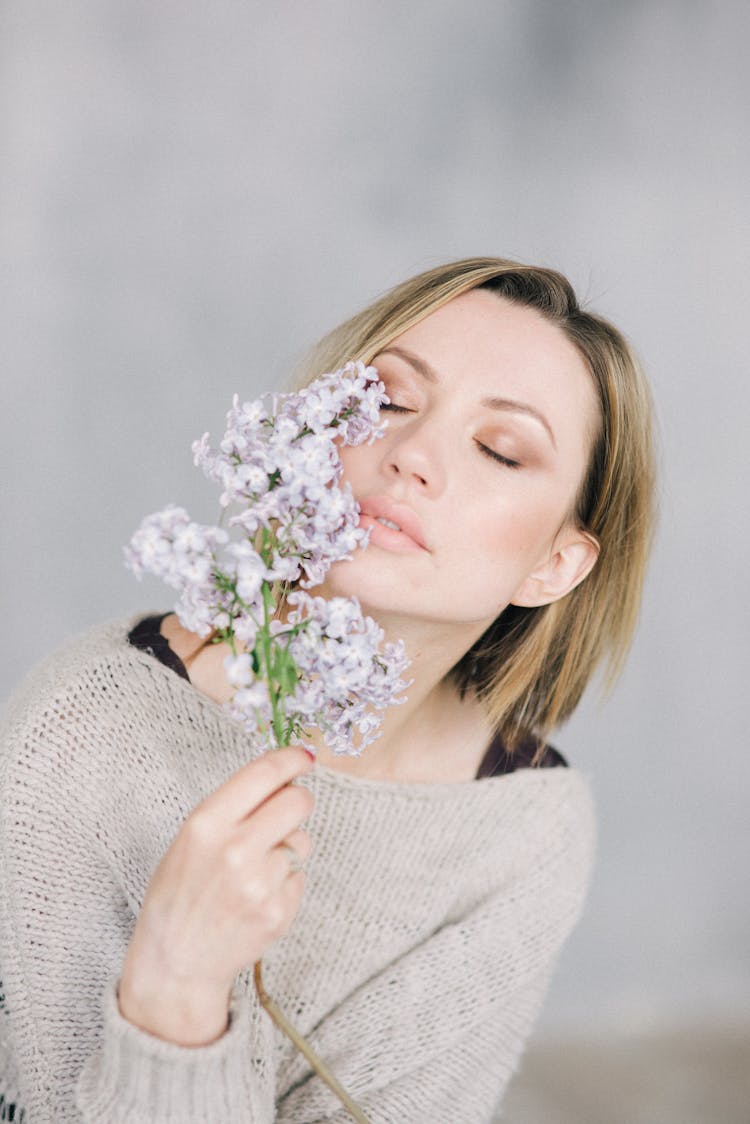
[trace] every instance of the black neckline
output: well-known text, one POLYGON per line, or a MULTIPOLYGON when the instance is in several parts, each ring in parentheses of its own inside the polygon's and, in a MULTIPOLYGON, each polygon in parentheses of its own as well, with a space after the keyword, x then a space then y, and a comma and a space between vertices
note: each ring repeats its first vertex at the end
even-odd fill
POLYGON ((190 683, 190 677, 183 661, 172 649, 167 638, 162 635, 160 630, 162 621, 172 612, 166 612, 159 615, 152 615, 143 618, 133 627, 128 635, 128 641, 134 646, 142 650, 149 652, 163 664, 169 667, 184 679, 190 683))

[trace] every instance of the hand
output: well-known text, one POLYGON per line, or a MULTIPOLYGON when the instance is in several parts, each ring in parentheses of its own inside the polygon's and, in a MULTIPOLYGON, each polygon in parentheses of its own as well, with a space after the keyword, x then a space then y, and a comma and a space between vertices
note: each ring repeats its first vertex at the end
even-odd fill
POLYGON ((287 931, 299 907, 304 886, 304 872, 292 872, 290 846, 303 861, 311 851, 311 839, 299 826, 311 813, 314 798, 305 787, 289 783, 312 770, 312 760, 300 746, 271 751, 245 766, 192 810, 151 878, 124 960, 119 989, 120 1011, 125 1018, 152 1034, 183 1045, 204 1045, 220 1036, 226 1029, 230 991, 237 973, 260 959, 269 946, 287 931))

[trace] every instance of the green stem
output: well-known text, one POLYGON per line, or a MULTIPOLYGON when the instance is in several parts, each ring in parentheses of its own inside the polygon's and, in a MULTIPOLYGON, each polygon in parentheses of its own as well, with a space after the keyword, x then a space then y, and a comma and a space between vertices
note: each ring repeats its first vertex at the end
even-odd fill
POLYGON ((262 630, 262 645, 267 679, 272 710, 272 723, 278 747, 284 744, 283 718, 281 710, 279 688, 272 676, 270 622, 272 614, 273 602, 271 591, 267 583, 263 581, 262 590, 264 609, 264 622, 262 630))
MULTIPOLYGON (((264 611, 264 619, 261 631, 261 640, 267 681, 272 710, 272 724, 277 747, 285 744, 282 704, 282 693, 272 673, 272 645, 270 631, 270 624, 273 616, 274 602, 272 588, 267 581, 262 581, 262 595, 264 611)), ((261 556, 267 566, 272 559, 273 547, 273 534, 264 528, 262 534, 261 556)))
MULTIPOLYGON (((292 1025, 266 990, 263 983, 260 959, 254 966, 254 981, 259 1001, 274 1022, 304 1056, 321 1079, 328 1085, 358 1124, 369 1124, 367 1118, 304 1038, 292 1025)), ((272 675, 272 646, 270 628, 278 586, 264 581, 262 585, 264 616, 263 622, 259 629, 261 653, 272 707, 272 724, 277 745, 281 746, 289 743, 284 726, 282 707, 283 693, 272 675)), ((272 555, 273 534, 263 529, 261 554, 267 566, 272 555)), ((230 625, 226 632, 232 651, 236 655, 233 630, 230 625)), ((242 603, 231 583, 235 604, 242 603)), ((298 626, 287 631, 298 632, 298 626)), ((290 722, 289 731, 294 726, 290 722)))

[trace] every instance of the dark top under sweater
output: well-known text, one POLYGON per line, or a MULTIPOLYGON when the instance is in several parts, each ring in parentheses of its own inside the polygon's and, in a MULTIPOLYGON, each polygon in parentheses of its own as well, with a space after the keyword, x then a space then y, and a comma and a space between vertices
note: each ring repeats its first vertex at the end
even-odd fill
MULTIPOLYGON (((148 652, 183 678, 190 682, 187 670, 182 660, 170 647, 168 641, 160 632, 161 621, 171 613, 167 612, 160 615, 147 616, 137 623, 129 633, 128 640, 133 646, 148 652)), ((532 738, 525 739, 512 754, 507 752, 500 736, 496 735, 490 743, 477 772, 476 779, 480 779, 512 772, 520 768, 532 767, 531 762, 539 744, 532 738)), ((560 766, 567 767, 567 761, 557 750, 547 745, 542 758, 533 768, 544 768, 560 766)))

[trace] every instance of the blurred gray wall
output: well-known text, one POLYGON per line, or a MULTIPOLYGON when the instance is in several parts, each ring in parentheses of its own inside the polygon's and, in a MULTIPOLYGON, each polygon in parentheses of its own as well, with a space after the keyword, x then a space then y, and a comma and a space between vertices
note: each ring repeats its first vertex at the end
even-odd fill
POLYGON ((0 7, 0 195, 2 254, 2 693, 9 691, 29 666, 70 634, 119 613, 170 606, 170 593, 155 582, 138 585, 121 563, 121 549, 143 516, 173 500, 204 520, 215 515, 215 493, 192 466, 189 443, 207 429, 218 435, 234 391, 246 398, 279 382, 319 334, 394 282, 442 260, 475 253, 501 254, 564 269, 593 307, 611 316, 633 340, 650 374, 660 417, 663 470, 661 530, 637 638, 625 678, 603 708, 593 692, 557 743, 593 780, 600 812, 600 858, 586 914, 563 956, 539 1031, 649 1030, 662 1025, 740 1021, 750 1012, 748 862, 747 638, 748 199, 747 6, 741 2, 400 2, 152 3, 145 0, 28 0, 0 7))

